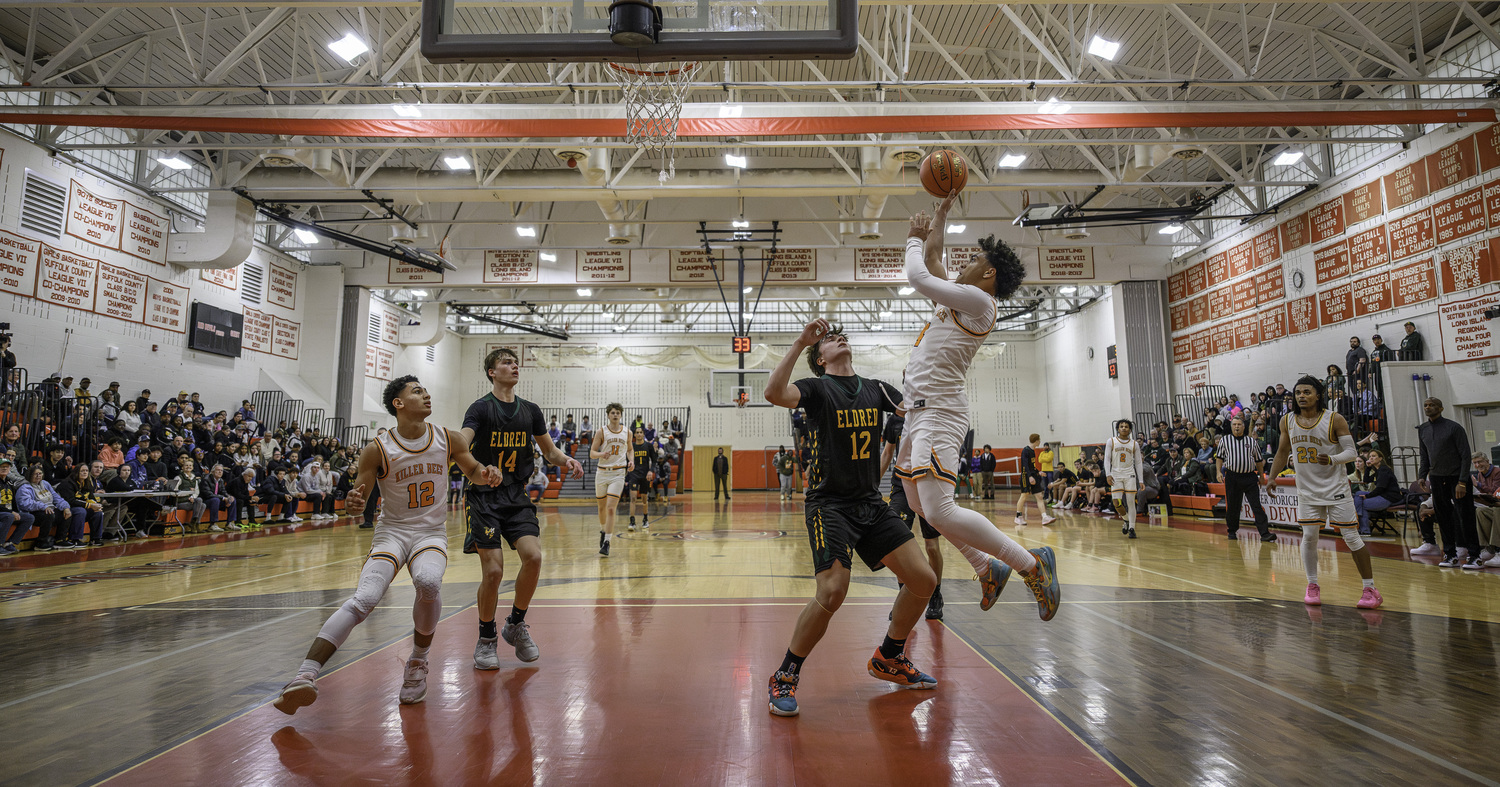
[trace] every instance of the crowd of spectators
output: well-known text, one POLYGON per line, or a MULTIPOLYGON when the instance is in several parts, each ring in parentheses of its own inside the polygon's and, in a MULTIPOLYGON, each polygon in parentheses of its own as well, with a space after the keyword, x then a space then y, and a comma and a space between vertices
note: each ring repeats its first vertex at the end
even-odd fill
POLYGON ((293 422, 264 423, 249 399, 234 410, 211 410, 198 393, 183 391, 161 403, 146 388, 133 398, 122 394, 116 381, 96 393, 89 378, 50 376, 34 387, 36 395, 9 401, 0 419, 0 555, 14 554, 28 532, 37 527, 36 552, 101 545, 123 537, 125 522, 141 530, 156 524, 164 512, 183 511, 189 529, 247 529, 275 522, 299 523, 298 507, 309 502, 311 520, 334 519, 336 501, 345 495, 356 449, 314 427, 293 422), (103 493, 144 492, 157 494, 116 498, 103 493), (264 513, 264 522, 257 522, 257 509, 264 513))

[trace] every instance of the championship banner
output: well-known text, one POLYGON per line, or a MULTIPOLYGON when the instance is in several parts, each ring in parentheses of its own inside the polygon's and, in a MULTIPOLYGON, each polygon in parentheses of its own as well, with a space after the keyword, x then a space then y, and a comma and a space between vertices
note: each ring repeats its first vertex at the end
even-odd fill
POLYGON ((45 302, 86 311, 94 311, 96 278, 99 261, 42 244, 40 254, 40 267, 36 298, 45 302))
POLYGON ((539 257, 535 250, 492 250, 483 251, 482 282, 487 283, 535 283, 539 281, 539 257))
POLYGON ((854 281, 862 282, 905 281, 904 265, 905 257, 904 248, 856 248, 855 254, 854 281))
POLYGON ((603 249, 601 250, 578 250, 575 257, 575 281, 580 284, 605 283, 627 283, 631 281, 631 259, 628 251, 616 249, 603 249))
POLYGON ((32 297, 35 293, 41 246, 40 242, 27 239, 16 234, 0 230, 0 291, 32 297))
POLYGON ((124 228, 120 235, 120 250, 129 255, 160 265, 167 265, 167 253, 166 244, 170 226, 168 218, 126 201, 122 201, 124 212, 124 228))
POLYGON ((1488 309, 1500 307, 1500 292, 1492 292, 1464 300, 1440 304, 1439 311, 1443 356, 1444 363, 1455 363, 1500 357, 1500 329, 1493 320, 1485 317, 1484 312, 1488 309))
POLYGON ((272 350, 274 355, 294 360, 298 359, 300 336, 300 324, 272 316, 273 340, 272 350))
POLYGON ((120 247, 120 224, 123 201, 101 199, 83 187, 76 181, 70 180, 68 206, 65 223, 65 233, 101 247, 116 249, 120 247))
POLYGON ((200 281, 208 282, 232 291, 239 291, 239 266, 231 268, 213 269, 200 269, 200 281))
POLYGON ((295 309, 297 293, 298 273, 280 266, 273 262, 267 266, 267 277, 266 302, 291 310, 295 309))
POLYGON ((188 316, 189 294, 188 288, 172 284, 148 277, 146 292, 146 306, 145 321, 147 325, 178 333, 185 333, 188 316))
MULTIPOLYGON (((792 281, 817 281, 817 261, 816 250, 808 248, 801 249, 778 249, 772 261, 762 264, 765 283, 792 281)), ((947 249, 947 257, 950 268, 955 262, 959 263, 960 269, 968 264, 973 255, 979 252, 978 247, 959 247, 947 249)))
POLYGON ((243 325, 243 347, 252 351, 270 354, 272 347, 272 319, 270 314, 245 307, 243 325))
POLYGON ((388 266, 388 272, 387 283, 395 285, 434 284, 440 284, 444 282, 444 273, 440 271, 433 271, 414 265, 391 259, 388 266))
POLYGON ((101 263, 99 267, 98 282, 99 297, 95 310, 96 314, 138 324, 145 321, 148 276, 127 269, 101 263))
MULTIPOLYGON (((669 255, 669 281, 676 283, 712 283, 723 280, 724 273, 723 260, 716 258, 711 263, 707 254, 700 250, 672 250, 669 255)), ((904 255, 904 250, 896 250, 898 254, 904 255)), ((897 273, 905 278, 899 267, 897 273)))

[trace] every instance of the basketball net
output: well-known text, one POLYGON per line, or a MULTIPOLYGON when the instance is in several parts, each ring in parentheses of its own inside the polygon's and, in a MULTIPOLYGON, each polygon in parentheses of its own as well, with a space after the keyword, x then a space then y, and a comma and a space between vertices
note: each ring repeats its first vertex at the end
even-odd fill
POLYGON ((655 152, 660 158, 659 182, 664 183, 675 176, 675 144, 683 101, 701 66, 701 62, 628 65, 611 62, 607 70, 620 87, 624 98, 628 141, 640 149, 655 152))

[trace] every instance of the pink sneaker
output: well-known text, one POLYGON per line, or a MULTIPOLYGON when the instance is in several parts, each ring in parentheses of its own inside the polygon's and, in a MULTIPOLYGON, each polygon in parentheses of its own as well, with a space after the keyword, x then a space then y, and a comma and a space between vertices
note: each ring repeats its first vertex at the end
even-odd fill
POLYGON ((1375 609, 1381 606, 1383 599, 1380 593, 1372 586, 1364 588, 1361 598, 1356 606, 1361 609, 1375 609))
POLYGON ((1304 603, 1310 606, 1321 606, 1321 597, 1319 584, 1314 583, 1309 583, 1307 587, 1304 603))

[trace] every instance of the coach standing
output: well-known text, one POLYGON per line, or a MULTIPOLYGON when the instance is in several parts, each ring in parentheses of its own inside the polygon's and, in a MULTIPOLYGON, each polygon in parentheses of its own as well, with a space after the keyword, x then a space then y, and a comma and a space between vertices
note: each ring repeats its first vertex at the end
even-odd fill
POLYGON ((1248 434, 1244 418, 1231 419, 1231 433, 1220 437, 1218 441, 1217 462, 1226 493, 1226 521, 1229 540, 1236 540, 1240 521, 1242 499, 1248 500, 1262 542, 1271 542, 1276 540, 1269 530, 1268 518, 1260 499, 1259 474, 1263 469, 1264 459, 1257 439, 1248 434))
POLYGON ((1429 420, 1418 428, 1420 448, 1419 478, 1427 480, 1431 489, 1434 512, 1443 539, 1444 559, 1438 564, 1443 567, 1460 567, 1473 570, 1481 568, 1473 497, 1470 487, 1471 459, 1470 445, 1465 430, 1456 422, 1442 416, 1443 402, 1434 397, 1424 400, 1424 412, 1429 420), (1457 546, 1463 546, 1469 554, 1461 560, 1457 555, 1457 546))
POLYGON ((730 499, 729 479, 730 467, 728 458, 724 456, 724 450, 719 447, 717 455, 713 458, 711 467, 714 483, 714 501, 718 500, 720 489, 723 489, 725 501, 730 499))

